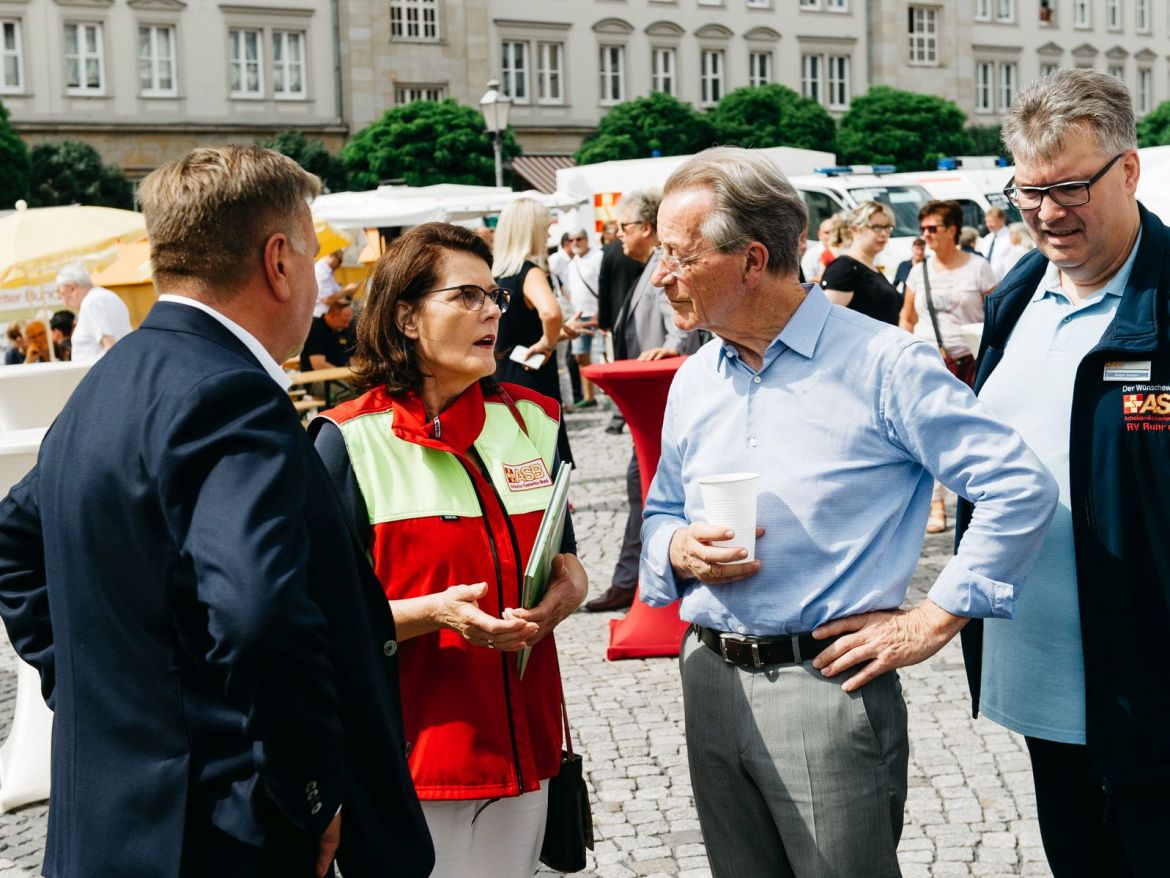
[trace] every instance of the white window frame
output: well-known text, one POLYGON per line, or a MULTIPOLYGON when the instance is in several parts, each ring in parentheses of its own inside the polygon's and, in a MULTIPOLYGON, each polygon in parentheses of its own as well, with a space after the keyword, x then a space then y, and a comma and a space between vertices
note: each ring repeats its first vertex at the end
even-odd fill
POLYGON ((990 114, 994 112, 995 87, 995 63, 988 61, 977 61, 975 67, 974 85, 975 89, 974 100, 974 111, 978 114, 990 114))
POLYGON ((0 94, 18 94, 24 91, 23 53, 21 20, 16 18, 5 18, 0 20, 0 94), (7 72, 9 59, 14 59, 15 81, 11 82, 7 80, 7 72), (13 45, 11 49, 6 47, 5 38, 10 31, 13 38, 13 45))
POLYGON ((851 101, 851 57, 847 55, 827 55, 826 60, 826 85, 827 107, 831 110, 847 110, 851 101))
POLYGON ((975 0, 974 21, 991 21, 992 17, 992 5, 998 0, 975 0))
POLYGON ((139 67, 139 95, 145 97, 173 97, 177 94, 176 27, 172 25, 160 24, 140 23, 138 27, 139 67), (160 51, 161 46, 160 35, 165 32, 169 34, 169 42, 170 58, 163 57, 160 51), (149 82, 143 83, 143 63, 149 64, 149 82), (143 57, 143 32, 147 32, 147 57, 143 57), (160 85, 164 78, 164 73, 169 73, 170 87, 160 85))
POLYGON ((1008 111, 1019 89, 1019 82, 1018 63, 1013 61, 1005 62, 998 63, 999 80, 998 85, 998 95, 999 109, 1001 113, 1008 111))
POLYGON ((658 46, 651 46, 651 90, 657 92, 677 97, 677 51, 676 47, 658 46))
POLYGON ((995 6, 995 18, 998 23, 1014 23, 1016 19, 1016 5, 1015 0, 994 0, 995 6))
POLYGON ((801 10, 812 11, 819 11, 821 8, 821 0, 800 0, 799 7, 801 10))
POLYGON ((698 0, 698 6, 724 6, 723 0, 698 0))
POLYGON ((418 100, 437 101, 443 100, 445 96, 445 88, 441 86, 435 86, 400 84, 395 84, 395 106, 403 106, 418 100))
POLYGON ((438 42, 440 38, 438 0, 390 0, 391 38, 397 41, 428 42, 438 42))
POLYGON ((102 22, 70 21, 64 23, 65 32, 72 28, 77 29, 77 47, 78 85, 72 86, 68 84, 68 68, 70 56, 66 47, 64 54, 66 65, 66 94, 73 96, 100 97, 106 95, 106 80, 104 64, 104 28, 102 22), (98 72, 98 84, 94 86, 86 85, 85 67, 90 60, 96 60, 98 72), (92 29, 95 35, 94 44, 96 48, 93 53, 86 49, 85 31, 92 29))
POLYGON ((1049 75, 1056 72, 1059 69, 1060 65, 1053 62, 1041 62, 1039 65, 1039 74, 1041 77, 1049 75))
POLYGON ((772 4, 771 0, 746 0, 746 7, 754 9, 767 9, 771 8, 772 4))
POLYGON ((908 64, 912 66, 930 66, 935 67, 939 65, 938 44, 939 29, 938 24, 938 8, 912 5, 908 9, 909 18, 908 37, 908 64))
POLYGON ((541 41, 536 43, 537 69, 537 103, 547 105, 560 105, 564 103, 565 43, 558 41, 541 41))
POLYGON ((243 100, 260 100, 265 98, 264 39, 264 32, 263 28, 247 27, 230 27, 228 33, 229 95, 232 99, 243 100), (257 90, 246 89, 248 69, 252 64, 256 67, 257 79, 257 90), (249 59, 246 55, 246 37, 249 33, 255 36, 256 59, 249 59), (238 70, 240 87, 233 89, 231 85, 231 70, 238 70))
POLYGON ((1147 34, 1151 32, 1150 0, 1135 0, 1135 28, 1137 33, 1147 34))
POLYGON ((842 13, 846 13, 849 11, 848 0, 825 0, 825 8, 827 12, 842 13))
POLYGON ((1123 14, 1121 0, 1106 0, 1106 11, 1105 15, 1106 29, 1110 31, 1120 31, 1123 26, 1123 14))
POLYGON ((307 65, 306 54, 307 34, 304 30, 274 29, 272 33, 273 75, 273 98, 279 100, 303 100, 307 98, 307 65), (300 89, 295 91, 288 87, 293 71, 298 68, 300 75, 300 89), (294 43, 299 44, 299 58, 292 59, 289 50, 294 43), (281 60, 278 61, 277 43, 281 43, 281 60), (278 85, 283 79, 283 87, 278 90, 278 85))
POLYGON ((525 105, 529 103, 531 92, 529 79, 530 57, 530 47, 527 40, 505 39, 500 42, 501 93, 511 98, 514 104, 525 105))
POLYGON ((1139 67, 1137 71, 1137 80, 1135 94, 1135 108, 1138 115, 1143 116, 1149 113, 1154 108, 1153 93, 1153 70, 1148 67, 1139 67))
POLYGON ((623 102, 626 94, 625 81, 625 52, 626 48, 625 44, 606 43, 599 45, 599 73, 600 105, 610 106, 623 102))
POLYGON ((801 57, 801 93, 803 97, 811 99, 818 103, 824 103, 824 59, 822 55, 814 53, 804 53, 801 57))
POLYGON ((726 50, 717 48, 701 48, 700 53, 700 70, 701 98, 700 105, 704 107, 711 107, 716 105, 726 93, 726 50))
POLYGON ((774 73, 773 52, 764 50, 749 51, 749 75, 748 82, 750 87, 760 87, 774 83, 774 73))
POLYGON ((1073 0, 1073 27, 1079 29, 1086 29, 1091 28, 1091 0, 1073 0))
POLYGON ((1125 70, 1123 65, 1112 64, 1107 67, 1107 73, 1121 81, 1124 82, 1125 78, 1125 70))

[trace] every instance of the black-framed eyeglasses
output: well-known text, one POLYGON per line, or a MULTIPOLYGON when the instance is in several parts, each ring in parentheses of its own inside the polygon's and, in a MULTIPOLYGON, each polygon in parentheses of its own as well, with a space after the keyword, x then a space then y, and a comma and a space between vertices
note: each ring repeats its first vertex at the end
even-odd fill
POLYGON ((642 221, 631 221, 629 222, 624 222, 618 224, 620 228, 624 233, 628 227, 635 226, 643 226, 649 224, 642 221))
POLYGON ((1021 210, 1032 210, 1039 209, 1046 194, 1057 205, 1063 207, 1075 207, 1090 203, 1090 188, 1106 174, 1117 161, 1126 154, 1124 152, 1115 156, 1095 174, 1087 180, 1062 182, 1043 186, 1032 186, 1018 187, 1010 184, 1002 191, 1011 204, 1021 210))
POLYGON ((498 287, 488 290, 472 283, 425 291, 424 295, 458 290, 463 303, 467 310, 476 312, 481 310, 486 299, 490 299, 499 308, 502 313, 507 311, 510 303, 510 292, 498 287))
POLYGON ((866 224, 864 227, 878 234, 891 234, 895 226, 889 224, 866 224))
POLYGON ((920 226, 920 232, 927 234, 934 234, 938 232, 940 228, 946 227, 938 224, 925 224, 920 226))

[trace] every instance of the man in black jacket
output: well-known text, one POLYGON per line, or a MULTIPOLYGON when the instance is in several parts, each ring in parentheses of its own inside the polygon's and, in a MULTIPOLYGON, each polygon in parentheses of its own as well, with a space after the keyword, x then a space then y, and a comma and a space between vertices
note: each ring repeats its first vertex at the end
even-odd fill
MULTIPOLYGON (((598 285, 598 328, 605 333, 612 332, 615 319, 632 292, 634 285, 642 274, 643 264, 625 254, 620 239, 604 245, 598 285)), ((605 432, 617 434, 623 431, 625 421, 621 414, 615 410, 605 432)))
MULTIPOLYGON (((975 389, 992 412, 1019 430, 1061 485, 1060 504, 1039 560, 1022 589, 1015 620, 971 622, 962 633, 975 709, 1025 736, 1033 767, 1042 840, 1055 877, 1166 875, 1164 835, 1170 824, 1170 669, 1163 650, 1170 627, 1170 249, 1170 231, 1134 199, 1140 171, 1131 96, 1114 76, 1068 67, 1021 90, 1003 126, 1005 144, 1016 158, 1015 177, 1004 192, 1023 215, 1038 248, 1018 263, 986 303, 986 322, 975 389)), ((959 536, 971 511, 961 500, 959 536)))

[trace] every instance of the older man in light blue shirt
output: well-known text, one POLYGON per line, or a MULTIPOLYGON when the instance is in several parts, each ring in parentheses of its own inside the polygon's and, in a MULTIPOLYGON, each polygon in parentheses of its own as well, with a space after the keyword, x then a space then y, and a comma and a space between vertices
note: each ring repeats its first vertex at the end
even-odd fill
POLYGON ((714 876, 776 874, 858 876, 899 875, 896 853, 906 792, 906 715, 895 668, 923 660, 941 648, 970 617, 1011 617, 1018 587, 1037 555, 1056 501, 1055 482, 1015 432, 992 417, 966 387, 950 377, 935 349, 894 328, 830 304, 820 289, 797 281, 796 241, 805 219, 800 197, 771 165, 747 151, 723 148, 704 152, 679 168, 669 180, 658 220, 662 253, 654 282, 664 287, 681 329, 707 328, 718 336, 681 368, 670 393, 663 429, 662 458, 645 506, 641 594, 653 606, 681 599, 680 615, 696 625, 683 644, 681 663, 692 786, 714 876), (934 478, 977 503, 971 529, 919 608, 899 611, 918 557, 934 478), (712 545, 728 532, 704 521, 698 479, 738 471, 759 472, 757 560, 742 563, 744 550, 712 545))

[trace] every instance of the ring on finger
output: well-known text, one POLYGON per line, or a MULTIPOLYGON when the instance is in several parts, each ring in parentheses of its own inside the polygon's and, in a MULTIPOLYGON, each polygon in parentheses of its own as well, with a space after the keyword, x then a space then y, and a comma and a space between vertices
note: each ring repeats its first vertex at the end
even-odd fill
POLYGON ((487 647, 490 649, 495 649, 495 645, 494 640, 489 639, 487 642, 487 647))

